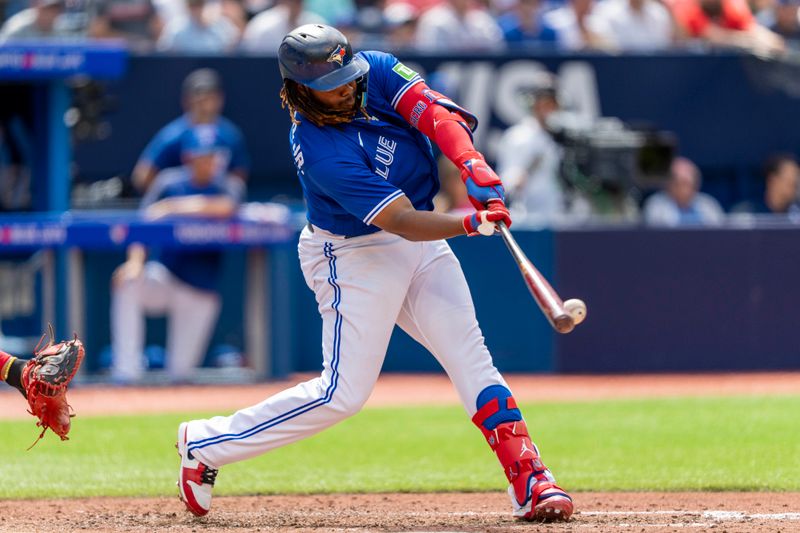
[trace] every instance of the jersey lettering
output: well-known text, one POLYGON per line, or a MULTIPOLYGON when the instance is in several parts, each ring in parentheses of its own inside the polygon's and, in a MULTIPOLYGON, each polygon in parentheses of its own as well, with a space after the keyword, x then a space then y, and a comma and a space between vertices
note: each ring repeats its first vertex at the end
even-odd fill
POLYGON ((390 167, 394 160, 394 154, 397 145, 396 141, 390 140, 382 136, 380 136, 378 140, 378 145, 375 158, 379 165, 376 165, 375 172, 379 175, 388 180, 390 167))
POLYGON ((304 161, 303 155, 300 149, 300 144, 295 144, 293 150, 293 152, 295 163, 298 169, 302 168, 304 161))

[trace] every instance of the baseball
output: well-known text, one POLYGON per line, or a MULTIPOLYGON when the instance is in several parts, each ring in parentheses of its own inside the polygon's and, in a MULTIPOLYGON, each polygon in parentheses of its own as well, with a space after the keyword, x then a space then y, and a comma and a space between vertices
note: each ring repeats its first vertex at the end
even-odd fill
POLYGON ((579 299, 570 299, 564 302, 564 308, 571 317, 576 325, 584 321, 586 317, 587 311, 585 303, 579 299))

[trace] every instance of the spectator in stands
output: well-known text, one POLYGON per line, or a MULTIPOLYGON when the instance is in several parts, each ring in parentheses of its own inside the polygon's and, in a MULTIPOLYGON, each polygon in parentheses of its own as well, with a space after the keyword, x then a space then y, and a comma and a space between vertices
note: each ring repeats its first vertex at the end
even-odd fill
POLYGON ((701 225, 718 225, 724 221, 725 215, 719 203, 710 195, 700 192, 701 178, 701 173, 695 164, 687 158, 679 157, 673 160, 670 170, 670 176, 664 191, 658 192, 650 196, 646 201, 643 208, 644 221, 649 225, 660 226, 701 225))
POLYGON ((305 9, 304 0, 277 0, 275 6, 256 15, 247 25, 242 40, 242 49, 248 52, 272 56, 276 56, 283 36, 293 29, 301 25, 308 24, 325 23, 326 21, 316 14, 305 9))
POLYGON ((224 152, 217 160, 224 170, 229 171, 246 181, 249 170, 249 156, 240 130, 231 122, 221 115, 224 102, 221 84, 218 74, 213 69, 198 69, 189 74, 183 82, 182 99, 185 113, 162 128, 148 144, 137 163, 133 173, 133 184, 141 191, 146 191, 156 175, 160 170, 181 165, 180 148, 183 137, 196 125, 207 124, 217 126, 224 152))
POLYGON ((788 41, 794 42, 795 49, 797 46, 797 41, 800 41, 800 3, 796 0, 773 0, 769 5, 757 13, 756 17, 759 23, 776 33, 788 41))
POLYGON ((151 51, 163 27, 162 21, 158 16, 151 0, 98 0, 94 6, 95 10, 91 19, 88 32, 90 37, 101 39, 124 39, 129 47, 135 51, 144 52, 151 51))
POLYGON ((445 52, 471 50, 479 51, 486 50, 495 50, 504 48, 503 32, 489 12, 483 8, 471 8, 471 0, 447 0, 423 13, 419 19, 416 35, 416 44, 419 49, 429 51, 441 51, 445 52))
POLYGON ((600 31, 593 12, 595 5, 594 0, 569 0, 566 4, 545 14, 543 18, 544 24, 555 32, 557 46, 562 49, 574 51, 588 49, 601 49, 608 48, 612 45, 604 37, 600 31))
POLYGON ((682 32, 689 38, 700 39, 713 45, 739 48, 761 52, 782 52, 785 47, 784 40, 778 35, 758 23, 755 19, 746 0, 671 0, 671 10, 682 32))
POLYGON ((543 11, 540 0, 518 0, 512 8, 498 17, 498 23, 502 30, 507 43, 515 45, 551 45, 556 42, 557 36, 553 28, 544 24, 542 19, 543 11))
MULTIPOLYGON (((147 260, 148 250, 137 243, 129 248, 127 260, 115 270, 112 279, 111 329, 112 337, 112 378, 120 384, 135 383, 142 377, 146 315, 166 315, 168 320, 166 369, 173 382, 184 382, 190 379, 193 370, 201 364, 217 320, 220 308, 220 298, 217 289, 222 263, 222 251, 193 251, 165 249, 153 259, 147 260)), ((245 192, 241 179, 221 172, 216 158, 223 156, 226 148, 219 129, 213 125, 202 125, 193 129, 184 137, 181 150, 185 162, 183 166, 162 171, 142 201, 141 210, 146 219, 181 218, 224 219, 235 214, 245 192)))
POLYGON ((168 21, 157 43, 157 48, 162 51, 197 54, 218 54, 232 51, 238 43, 239 37, 239 31, 235 25, 218 11, 214 13, 204 11, 206 0, 186 0, 189 15, 176 20, 168 21))
POLYGON ((524 220, 529 223, 549 224, 563 214, 565 206, 564 196, 559 177, 562 153, 561 149, 547 129, 548 119, 559 110, 556 81, 550 73, 542 72, 536 83, 521 94, 529 113, 521 121, 504 132, 498 144, 497 159, 497 172, 503 178, 507 196, 514 219, 518 223, 524 220))
POLYGON ((386 24, 386 41, 385 46, 391 50, 404 50, 413 49, 416 45, 416 33, 419 20, 419 11, 416 7, 409 3, 403 2, 398 2, 385 7, 383 14, 384 20, 386 24))
POLYGON ((659 0, 605 0, 597 5, 593 15, 596 20, 598 34, 615 49, 623 51, 648 51, 663 50, 671 47, 675 39, 675 28, 671 13, 659 0))
POLYGON ((755 201, 743 202, 734 207, 733 211, 737 213, 748 213, 758 215, 770 215, 785 216, 794 221, 800 221, 800 205, 798 205, 798 184, 800 180, 800 168, 795 157, 789 154, 777 154, 769 157, 764 166, 765 188, 763 197, 755 201))
POLYGON ((9 18, 0 28, 0 43, 11 40, 28 39, 37 39, 57 37, 62 35, 60 31, 56 29, 56 21, 65 9, 65 0, 34 0, 30 8, 22 10, 9 18))
POLYGON ((379 12, 383 8, 384 0, 304 0, 304 7, 306 10, 314 13, 326 21, 335 22, 341 22, 354 19, 358 13, 366 8, 375 7, 379 12))

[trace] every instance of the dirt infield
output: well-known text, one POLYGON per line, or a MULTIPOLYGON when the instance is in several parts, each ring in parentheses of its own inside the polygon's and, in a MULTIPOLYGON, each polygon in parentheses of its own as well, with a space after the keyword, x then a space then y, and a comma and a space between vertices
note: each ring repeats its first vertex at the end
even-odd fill
MULTIPOLYGON (((488 493, 398 494, 217 497, 211 515, 200 520, 188 515, 177 498, 104 498, 23 502, 0 499, 0 532, 130 531, 135 532, 277 531, 298 532, 499 532, 503 531, 606 532, 626 531, 645 532, 713 531, 731 533, 785 532, 800 531, 800 493, 573 493, 578 511, 571 523, 541 525, 515 521, 510 515, 510 505, 502 491, 488 493)), ((506 376, 518 399, 525 402, 622 398, 741 395, 800 395, 800 373, 760 373, 638 376, 506 376)), ((70 392, 71 402, 80 416, 108 414, 172 412, 204 410, 223 413, 258 402, 271 394, 312 376, 298 375, 287 381, 245 386, 154 388, 118 388, 111 391, 104 387, 79 386, 70 392), (104 401, 112 391, 115 402, 104 401)), ((446 376, 417 375, 388 375, 381 378, 367 406, 459 403, 446 376)), ((6 418, 26 417, 22 399, 15 393, 0 393, 0 412, 6 418)))
POLYGON ((564 524, 535 524, 517 521, 511 518, 504 495, 499 493, 329 495, 216 498, 211 514, 199 520, 186 513, 178 499, 119 499, 55 500, 46 504, 8 501, 0 501, 0 532, 80 531, 171 532, 241 532, 245 531, 286 532, 496 532, 548 531, 557 532, 658 532, 709 531, 732 533, 785 532, 800 531, 800 513, 796 512, 800 498, 798 493, 767 494, 763 493, 579 493, 574 495, 578 510, 572 522, 564 524), (27 512, 41 508, 39 513, 27 512))

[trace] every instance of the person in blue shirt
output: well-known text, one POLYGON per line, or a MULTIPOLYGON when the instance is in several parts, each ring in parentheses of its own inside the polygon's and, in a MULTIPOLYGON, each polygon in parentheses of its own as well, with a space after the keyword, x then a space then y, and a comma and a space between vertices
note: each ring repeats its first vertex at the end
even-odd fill
MULTIPOLYGON (((386 52, 368 51, 354 55, 347 39, 337 29, 323 25, 304 25, 285 35, 277 54, 284 85, 280 96, 291 117, 290 150, 306 200, 308 224, 301 234, 298 249, 304 279, 314 293, 323 322, 323 374, 229 416, 185 422, 178 427, 179 493, 189 511, 202 517, 210 510, 212 487, 221 466, 253 457, 314 434, 361 410, 377 380, 395 324, 427 348, 445 368, 469 416, 497 455, 507 477, 514 517, 540 521, 569 520, 574 504, 542 462, 511 391, 494 365, 482 337, 464 275, 445 239, 462 235, 493 235, 499 224, 511 225, 501 181, 473 145, 471 136, 478 119, 444 96, 430 89, 417 73, 386 52), (440 187, 431 141, 457 166, 475 211, 462 216, 432 212, 432 199, 440 187)), ((487 276, 493 259, 486 257, 487 276)), ((493 312, 503 313, 501 302, 493 312)))
POLYGON ((185 113, 163 127, 146 146, 134 169, 132 177, 134 186, 140 191, 146 192, 155 177, 161 170, 182 165, 181 148, 185 137, 190 135, 191 130, 198 125, 211 125, 217 128, 219 139, 219 156, 217 160, 220 170, 237 175, 245 181, 248 177, 250 166, 250 159, 243 136, 237 126, 221 115, 224 99, 221 83, 218 74, 213 69, 203 68, 192 72, 184 79, 182 91, 182 101, 185 113))
MULTIPOLYGON (((150 260, 145 245, 135 244, 129 247, 126 261, 115 270, 112 280, 111 328, 112 338, 112 379, 119 384, 136 383, 142 378, 146 315, 164 315, 168 317, 166 369, 172 382, 184 382, 189 380, 194 369, 201 364, 217 320, 220 308, 220 298, 217 289, 222 263, 222 251, 189 251, 177 249, 154 250, 150 260)), ((172 218, 199 218, 222 219, 234 216, 245 192, 241 178, 221 173, 218 159, 224 148, 219 131, 212 125, 194 127, 183 140, 182 153, 185 165, 160 172, 141 204, 142 215, 149 220, 172 218)))
POLYGON ((554 47, 557 39, 556 31, 551 27, 545 24, 542 19, 543 11, 540 0, 519 0, 512 9, 498 17, 497 22, 502 30, 507 44, 554 47))

